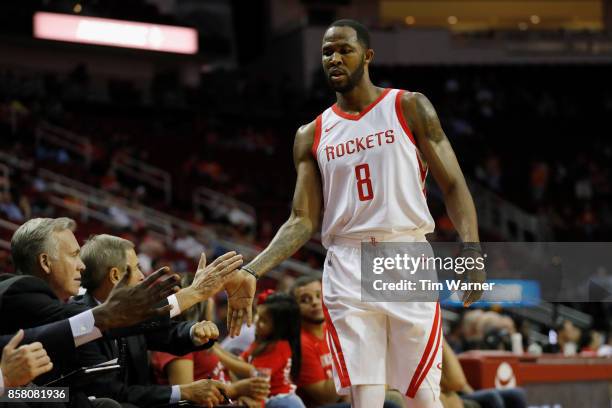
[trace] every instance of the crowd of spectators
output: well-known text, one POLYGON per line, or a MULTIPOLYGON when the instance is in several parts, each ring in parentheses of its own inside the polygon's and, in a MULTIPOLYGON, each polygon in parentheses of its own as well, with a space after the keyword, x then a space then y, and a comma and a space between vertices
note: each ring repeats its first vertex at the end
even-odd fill
MULTIPOLYGON (((71 406, 85 406, 85 396, 96 396, 89 404, 98 407, 116 407, 115 401, 130 406, 147 406, 176 402, 179 398, 200 403, 218 403, 225 399, 236 399, 249 408, 260 407, 264 399, 266 407, 319 407, 349 408, 349 402, 335 391, 331 372, 332 356, 325 339, 328 328, 323 310, 320 275, 303 276, 281 288, 261 291, 257 299, 255 313, 258 317, 253 328, 243 327, 240 336, 214 344, 211 339, 223 340, 225 308, 214 296, 226 279, 231 279, 231 268, 219 275, 214 272, 226 270, 223 263, 206 263, 203 253, 195 273, 182 274, 181 289, 173 288, 180 278, 163 268, 154 273, 144 273, 145 256, 154 256, 154 250, 146 253, 124 238, 105 234, 94 235, 80 248, 73 234, 75 223, 67 218, 52 219, 33 219, 21 225, 12 238, 12 255, 20 275, 2 274, 0 280, 3 324, 0 333, 0 344, 4 346, 1 369, 6 380, 0 386, 19 386, 31 382, 45 384, 78 367, 101 364, 116 358, 120 366, 94 378, 80 378, 78 383, 65 379, 62 384, 71 387, 71 406), (162 275, 170 277, 160 293, 150 284, 162 275), (27 362, 33 352, 37 353, 36 363, 17 370, 15 361, 27 362), (163 311, 153 312, 153 306, 164 296, 169 296, 163 311), (25 333, 14 331, 26 327, 26 342, 41 341, 32 347, 19 346, 25 333), (154 325, 136 323, 155 314, 162 320, 154 325), (183 315, 170 323, 164 320, 170 309, 170 317, 183 315), (109 330, 125 326, 132 328, 116 331, 109 330), (46 262, 47 256, 61 261, 46 262), (49 238, 58 244, 48 247, 49 238), (146 350, 153 351, 149 359, 146 350)), ((502 311, 466 311, 445 333, 442 372, 442 398, 445 407, 526 407, 525 393, 521 389, 497 390, 474 390, 467 381, 455 354, 472 350, 525 351, 537 355, 544 351, 569 356, 612 357, 611 333, 580 329, 568 320, 561 321, 543 350, 542 345, 531 339, 529 322, 514 319, 502 311)), ((401 394, 391 388, 386 395, 386 408, 405 407, 401 394)), ((234 269, 242 263, 242 256, 226 253, 220 258, 234 260, 234 269)))
POLYGON ((533 338, 534 323, 517 316, 511 317, 510 312, 490 310, 473 310, 463 313, 460 319, 452 324, 445 337, 451 348, 458 353, 473 350, 497 350, 516 351, 516 343, 513 348, 512 337, 518 334, 521 341, 519 350, 526 351, 536 355, 545 352, 569 355, 579 354, 589 356, 612 356, 612 330, 599 330, 591 328, 581 329, 568 319, 560 319, 557 324, 549 328, 549 340, 545 344, 533 338))
MULTIPOLYGON (((113 195, 117 201, 108 206, 111 226, 89 221, 77 235, 81 243, 91 232, 107 231, 134 243, 142 271, 146 275, 166 264, 178 272, 193 271, 202 251, 211 260, 230 249, 189 230, 177 230, 169 241, 152 234, 124 210, 126 205, 149 205, 206 228, 214 228, 234 240, 260 246, 268 243, 277 227, 287 214, 293 183, 291 156, 292 135, 297 127, 331 104, 331 96, 320 79, 308 95, 300 96, 284 83, 276 84, 278 100, 292 98, 286 113, 280 104, 268 104, 259 117, 243 116, 224 106, 211 106, 204 97, 210 90, 188 93, 179 105, 156 108, 141 106, 127 114, 110 103, 90 102, 83 94, 86 74, 81 66, 65 78, 50 76, 21 76, 7 72, 0 73, 0 112, 1 150, 9 156, 34 163, 34 168, 49 168, 113 195), (120 172, 112 165, 125 156, 169 171, 175 188, 169 204, 154 187, 120 172), (84 158, 64 148, 36 142, 36 128, 49 122, 91 139, 93 159, 85 164, 84 158), (253 205, 257 212, 256 220, 237 206, 192 209, 192 190, 202 185, 253 205)), ((612 108, 612 96, 601 84, 606 80, 603 67, 584 67, 380 67, 372 69, 372 78, 381 86, 405 88, 425 93, 435 105, 466 174, 503 198, 529 212, 548 218, 558 240, 608 240, 612 230, 610 168, 612 145, 600 132, 612 108), (582 87, 558 87, 568 77, 583 77, 582 87)), ((552 332, 545 344, 531 337, 529 322, 505 312, 476 310, 464 313, 446 334, 449 345, 456 353, 476 349, 512 350, 512 336, 520 333, 523 349, 535 353, 542 351, 610 356, 610 334, 605 327, 579 329, 569 321, 556 322, 554 327, 538 327, 539 332, 552 332)), ((33 172, 21 171, 0 179, 0 218, 19 225, 33 217, 63 215, 49 200, 46 182, 33 172)), ((243 104, 256 103, 264 82, 254 85, 239 74, 226 76, 237 80, 223 83, 239 96, 244 95, 243 104)), ((433 196, 431 207, 444 239, 455 239, 443 209, 433 196)), ((198 359, 221 379, 218 364, 222 358, 213 351, 201 357, 191 356, 194 366, 198 359)), ((215 321, 223 335, 224 296, 219 294, 215 312, 209 310, 205 320, 215 321)), ((180 379, 163 378, 164 367, 176 359, 160 356, 156 360, 158 381, 178 385, 180 379)), ((322 258, 304 250, 296 256, 319 269, 322 258)), ((13 270, 8 249, 0 249, 0 266, 4 272, 13 270)), ((331 397, 320 401, 337 402, 328 382, 312 388, 331 397)), ((290 288, 293 278, 289 277, 273 286, 290 288)), ((195 368, 190 382, 206 379, 195 368)), ((234 352, 246 349, 232 346, 234 352)))
POLYGON ((372 77, 381 84, 422 92, 428 96, 438 111, 444 128, 456 152, 466 174, 506 200, 519 206, 530 213, 544 216, 551 225, 557 241, 576 240, 595 241, 609 239, 612 225, 612 214, 609 207, 611 188, 609 163, 612 158, 612 146, 600 129, 606 129, 605 120, 612 110, 612 93, 602 85, 606 80, 606 66, 500 66, 454 67, 374 67, 372 77), (580 86, 564 86, 567 78, 582 78, 580 86))
MULTIPOLYGON (((608 163, 612 157, 612 146, 600 132, 605 117, 612 109, 612 96, 600 84, 605 82, 605 67, 596 66, 516 67, 375 67, 371 70, 374 80, 381 86, 400 87, 423 92, 432 100, 467 175, 503 198, 530 213, 543 216, 553 228, 556 240, 606 240, 612 225, 612 213, 607 205, 611 192, 608 163), (560 87, 566 77, 582 77, 581 87, 560 87)), ((254 205, 257 209, 260 229, 268 220, 275 226, 282 218, 273 216, 286 207, 292 183, 292 172, 277 172, 278 167, 291 167, 291 136, 299 124, 306 122, 332 102, 323 80, 316 80, 314 89, 305 97, 266 85, 266 95, 286 95, 282 98, 299 108, 293 109, 279 105, 256 117, 238 115, 220 104, 209 106, 207 76, 203 77, 202 96, 195 92, 185 108, 144 108, 125 114, 111 103, 107 105, 72 103, 69 95, 47 101, 55 88, 61 96, 78 77, 74 72, 66 78, 49 77, 25 79, 4 72, 0 85, 8 99, 3 107, 6 124, 28 114, 55 122, 94 141, 92 172, 97 184, 113 192, 123 189, 124 194, 159 204, 155 189, 133 180, 112 169, 112 164, 123 155, 154 164, 170 172, 177 187, 172 208, 185 208, 194 185, 204 185, 254 205), (169 146, 164 142, 169 135, 178 142, 169 146), (167 160, 167 154, 177 155, 181 160, 167 160)), ((259 92, 248 92, 246 84, 264 85, 267 81, 251 81, 239 75, 226 81, 213 81, 214 73, 209 80, 233 90, 237 95, 228 99, 228 106, 240 99, 256 106, 259 92)), ((34 153, 39 160, 67 164, 71 159, 69 151, 51 151, 39 145, 34 153)))

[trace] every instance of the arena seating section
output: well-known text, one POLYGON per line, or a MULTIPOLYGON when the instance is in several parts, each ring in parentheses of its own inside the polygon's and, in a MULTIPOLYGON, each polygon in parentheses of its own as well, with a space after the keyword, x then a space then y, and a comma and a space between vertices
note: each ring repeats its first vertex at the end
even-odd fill
MULTIPOLYGON (((91 81, 83 65, 65 74, 0 72, 0 152, 34 166, 30 171, 19 171, 10 166, 10 194, 2 194, 0 218, 18 224, 23 221, 14 211, 12 220, 9 211, 19 207, 22 216, 56 216, 60 213, 41 190, 35 170, 43 168, 118 196, 132 203, 139 203, 203 227, 237 242, 262 248, 288 215, 295 177, 291 152, 296 127, 309 121, 333 101, 323 79, 317 75, 313 89, 304 95, 285 79, 253 78, 238 72, 219 72, 203 75, 200 89, 181 88, 171 74, 156 78, 147 92, 127 83, 108 81, 106 98, 91 98, 91 81), (256 226, 231 222, 227 215, 192 208, 192 191, 201 185, 254 206, 256 213, 256 226), (169 203, 157 189, 111 171, 113 161, 122 156, 134 158, 169 172, 173 188, 169 203), (86 164, 67 149, 37 142, 37 129, 49 123, 91 140, 93 147, 92 163, 86 164)), ((424 92, 436 107, 466 175, 527 213, 544 216, 552 226, 554 241, 603 241, 612 238, 612 215, 609 206, 611 191, 609 165, 612 158, 612 142, 602 133, 612 109, 612 91, 599 85, 608 81, 606 67, 586 66, 501 66, 373 67, 372 78, 378 85, 424 92)), ((140 225, 108 225, 95 220, 79 220, 79 239, 104 231, 121 234, 141 243, 153 240, 140 225)), ((433 239, 452 240, 456 238, 430 176, 428 197, 439 229, 433 239)), ((180 270, 192 270, 196 261, 167 245, 158 263, 171 262, 180 270)), ((314 268, 320 268, 323 255, 312 247, 300 251, 295 257, 314 268)), ((610 322, 610 311, 604 304, 588 311, 610 322)), ((223 244, 209 242, 205 245, 212 255, 227 249, 223 244)), ((6 247, 1 250, 0 268, 11 270, 6 247)), ((494 229, 483 231, 483 239, 503 240, 494 229)), ((3 240, 10 241, 10 230, 1 229, 3 240)))

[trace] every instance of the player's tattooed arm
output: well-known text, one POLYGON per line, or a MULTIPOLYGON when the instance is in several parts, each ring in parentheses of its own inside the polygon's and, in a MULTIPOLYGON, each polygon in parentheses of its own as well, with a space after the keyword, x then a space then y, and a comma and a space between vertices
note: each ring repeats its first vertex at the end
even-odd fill
POLYGON ((402 104, 403 112, 416 140, 419 150, 427 164, 435 180, 443 193, 446 207, 448 214, 463 242, 479 242, 476 212, 472 197, 452 147, 442 128, 437 114, 433 106, 425 95, 418 93, 407 93, 403 95, 402 104))
MULTIPOLYGON (((442 128, 436 112, 430 101, 423 95, 419 93, 409 93, 403 96, 402 103, 403 112, 414 135, 419 150, 431 170, 433 176, 443 193, 447 212, 463 242, 479 242, 477 216, 473 200, 458 162, 451 145, 442 128)), ((472 269, 465 272, 462 278, 470 282, 484 282, 486 278, 485 269, 472 269)), ((482 291, 473 290, 464 292, 462 301, 466 307, 470 305, 481 297, 482 291)))
POLYGON ((314 141, 315 123, 311 123, 303 126, 297 131, 294 143, 293 154, 297 177, 290 217, 281 227, 271 242, 247 267, 252 270, 260 276, 270 270, 295 253, 302 245, 308 241, 314 232, 318 229, 322 205, 322 191, 320 174, 311 149, 314 141))
MULTIPOLYGON (((315 132, 313 123, 301 127, 297 132, 294 145, 294 159, 297 172, 297 178, 291 214, 289 218, 279 230, 269 245, 252 261, 245 268, 259 276, 264 274, 295 253, 311 236, 317 230, 322 206, 322 192, 321 181, 318 166, 311 152, 315 132)), ((241 325, 246 321, 250 325, 252 321, 252 305, 256 287, 256 278, 244 269, 233 275, 232 279, 224 285, 228 296, 228 309, 227 318, 230 337, 240 334, 241 325)))

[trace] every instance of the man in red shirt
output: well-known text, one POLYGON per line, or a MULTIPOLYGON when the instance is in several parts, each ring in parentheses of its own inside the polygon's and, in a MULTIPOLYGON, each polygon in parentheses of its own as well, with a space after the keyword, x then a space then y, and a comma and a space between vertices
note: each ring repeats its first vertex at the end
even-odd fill
POLYGON ((332 375, 332 356, 327 343, 327 331, 323 313, 322 296, 322 289, 320 277, 312 276, 305 276, 297 279, 292 287, 291 292, 299 306, 301 317, 301 368, 297 387, 297 393, 308 407, 315 407, 320 405, 338 402, 341 398, 336 392, 332 375))
MULTIPOLYGON (((321 276, 304 276, 297 279, 293 285, 290 292, 294 297, 300 308, 301 322, 301 367, 296 392, 302 399, 307 408, 317 408, 325 405, 326 408, 350 408, 350 399, 339 396, 336 392, 332 372, 333 355, 330 351, 327 340, 328 334, 323 312, 321 276)), ((401 394, 394 390, 387 390, 384 408, 400 408, 404 407, 401 394)))

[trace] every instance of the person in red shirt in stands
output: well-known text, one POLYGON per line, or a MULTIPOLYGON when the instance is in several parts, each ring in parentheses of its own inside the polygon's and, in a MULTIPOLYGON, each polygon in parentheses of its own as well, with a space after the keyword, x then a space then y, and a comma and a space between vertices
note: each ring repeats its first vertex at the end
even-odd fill
POLYGON ((241 355, 240 359, 216 345, 212 349, 217 354, 224 366, 228 368, 232 373, 241 378, 250 377, 267 377, 270 381, 270 394, 265 404, 265 408, 305 408, 303 402, 295 393, 296 387, 295 382, 300 372, 301 358, 300 335, 300 316, 298 306, 292 297, 286 294, 267 291, 259 295, 257 310, 255 340, 247 350, 241 355))
MULTIPOLYGON (((226 375, 223 366, 217 356, 209 350, 201 350, 180 356, 164 352, 155 351, 151 353, 151 364, 153 369, 153 373, 157 383, 162 385, 173 384, 184 384, 203 379, 211 379, 227 383, 229 379, 226 375)), ((209 308, 213 303, 206 301, 195 305, 191 308, 175 319, 189 321, 212 321, 212 314, 209 308)), ((192 275, 184 274, 181 281, 182 287, 187 287, 193 279, 192 275)))
POLYGON ((301 342, 302 364, 297 383, 297 393, 304 401, 307 406, 316 406, 338 402, 341 398, 336 392, 332 374, 332 356, 327 343, 327 329, 324 318, 322 300, 322 286, 319 276, 303 276, 296 280, 291 289, 291 293, 299 306, 301 318, 301 342))
MULTIPOLYGON (((269 383, 262 378, 252 378, 231 382, 222 363, 217 355, 210 350, 206 349, 185 354, 180 356, 156 351, 151 353, 151 364, 156 382, 161 385, 173 385, 188 384, 198 380, 211 379, 227 384, 232 396, 248 406, 260 407, 262 405, 257 401, 262 401, 269 393, 269 383)), ((213 307, 212 299, 195 305, 176 318, 188 321, 212 321, 213 307)), ((182 287, 188 287, 193 281, 193 274, 184 274, 181 281, 182 287)))
MULTIPOLYGON (((350 401, 349 397, 344 398, 337 394, 332 374, 332 364, 333 358, 328 345, 327 339, 328 333, 323 311, 321 276, 301 276, 296 280, 291 288, 290 293, 296 301, 299 307, 301 318, 301 350, 302 362, 299 376, 297 382, 297 393, 302 399, 307 407, 312 408, 318 407, 331 408, 350 408, 350 401)), ((397 391, 387 390, 385 398, 384 408, 402 408, 404 405, 402 396, 397 391)))

